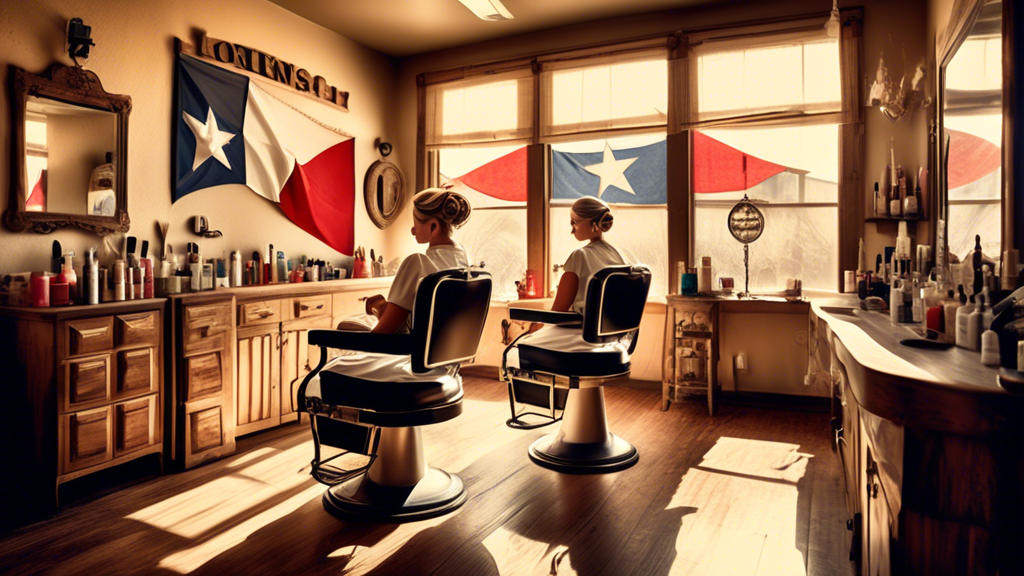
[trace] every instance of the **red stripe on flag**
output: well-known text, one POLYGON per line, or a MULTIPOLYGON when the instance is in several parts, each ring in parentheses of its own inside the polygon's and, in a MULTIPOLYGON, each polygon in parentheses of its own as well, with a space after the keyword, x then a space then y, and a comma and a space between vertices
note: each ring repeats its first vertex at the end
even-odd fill
POLYGON ((971 134, 955 130, 947 129, 950 137, 948 175, 948 189, 954 189, 972 183, 1000 168, 1001 164, 1001 151, 999 147, 987 140, 971 134))
POLYGON ((475 190, 492 197, 508 201, 520 201, 525 202, 527 198, 527 148, 523 147, 479 167, 464 175, 454 179, 475 190))
POLYGON ((693 152, 694 185, 696 193, 710 193, 740 191, 748 189, 771 177, 788 169, 784 166, 763 160, 731 147, 717 140, 699 132, 694 132, 693 152))
POLYGON ((325 150, 305 164, 296 163, 295 169, 280 194, 280 208, 293 223, 341 253, 349 255, 353 254, 354 236, 354 139, 349 139, 325 150))

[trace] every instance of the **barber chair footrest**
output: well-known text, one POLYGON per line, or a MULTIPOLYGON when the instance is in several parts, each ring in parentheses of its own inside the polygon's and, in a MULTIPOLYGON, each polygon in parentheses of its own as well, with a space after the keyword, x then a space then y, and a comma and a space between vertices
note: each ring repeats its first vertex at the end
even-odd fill
POLYGON ((403 487, 385 486, 373 482, 364 472, 327 490, 323 497, 323 505, 326 511, 339 519, 378 522, 405 522, 421 520, 441 516, 458 508, 466 501, 466 492, 462 480, 457 476, 435 468, 428 468, 426 475, 416 485, 403 487))
POLYGON ((609 434, 609 440, 603 443, 571 443, 563 441, 561 432, 542 436, 530 446, 528 451, 530 459, 540 466, 564 473, 573 474, 595 474, 615 472, 629 468, 639 461, 639 451, 628 442, 613 434, 609 434))

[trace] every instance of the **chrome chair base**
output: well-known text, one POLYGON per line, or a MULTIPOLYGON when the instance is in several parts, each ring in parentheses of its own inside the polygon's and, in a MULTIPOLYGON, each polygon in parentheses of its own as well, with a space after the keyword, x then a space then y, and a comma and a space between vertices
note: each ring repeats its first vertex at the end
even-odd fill
POLYGON ((615 472, 629 468, 639 461, 639 452, 632 444, 613 434, 608 434, 605 442, 572 443, 564 441, 564 433, 560 431, 540 438, 529 447, 528 453, 531 460, 540 466, 560 472, 572 474, 595 474, 615 472))
POLYGON ((375 522, 408 522, 432 518, 446 514, 460 507, 466 501, 466 491, 462 480, 456 475, 434 468, 427 468, 426 473, 419 482, 411 486, 385 486, 375 482, 364 472, 328 489, 323 496, 323 505, 326 511, 339 519, 375 522))

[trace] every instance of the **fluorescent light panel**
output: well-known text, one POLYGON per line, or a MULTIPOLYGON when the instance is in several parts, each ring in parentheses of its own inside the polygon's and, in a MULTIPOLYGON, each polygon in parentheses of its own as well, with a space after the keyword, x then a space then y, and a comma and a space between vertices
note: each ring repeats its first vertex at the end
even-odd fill
POLYGON ((478 17, 484 20, 492 21, 499 20, 510 20, 514 17, 499 0, 458 0, 478 17))

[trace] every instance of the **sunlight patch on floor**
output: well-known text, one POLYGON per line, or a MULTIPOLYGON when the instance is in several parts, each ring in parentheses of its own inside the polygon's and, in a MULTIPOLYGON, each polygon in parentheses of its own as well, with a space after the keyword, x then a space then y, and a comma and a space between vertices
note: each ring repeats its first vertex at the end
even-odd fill
POLYGON ((234 459, 226 465, 226 468, 233 469, 260 458, 267 455, 279 452, 279 450, 271 447, 263 447, 251 451, 234 459))
POLYGON ((250 535, 293 512, 313 499, 321 496, 325 488, 318 483, 286 500, 220 533, 199 545, 176 552, 162 559, 157 567, 185 574, 194 571, 210 560, 233 547, 245 541, 250 535))
POLYGON ((565 557, 565 546, 560 546, 550 551, 548 543, 533 540, 503 527, 500 527, 483 540, 483 544, 495 561, 499 573, 503 576, 518 574, 548 574, 552 563, 552 558, 557 555, 561 561, 558 565, 557 575, 562 576, 575 575, 570 566, 570 562, 565 557))
POLYGON ((666 509, 682 506, 695 507, 697 511, 684 517, 676 542, 677 558, 672 574, 755 574, 759 576, 804 576, 806 572, 804 557, 797 544, 805 541, 807 526, 800 526, 798 481, 805 475, 810 454, 800 453, 798 445, 785 443, 723 437, 704 455, 700 464, 687 471, 666 509))
MULTIPOLYGON (((311 445, 302 444, 284 451, 273 450, 276 454, 262 461, 258 461, 219 478, 130 514, 126 518, 142 522, 185 538, 191 539, 209 537, 209 532, 224 523, 241 516, 271 498, 310 480, 308 471, 300 472, 297 462, 301 462, 304 453, 312 454, 311 445)), ((253 462, 248 453, 238 459, 253 462)))

